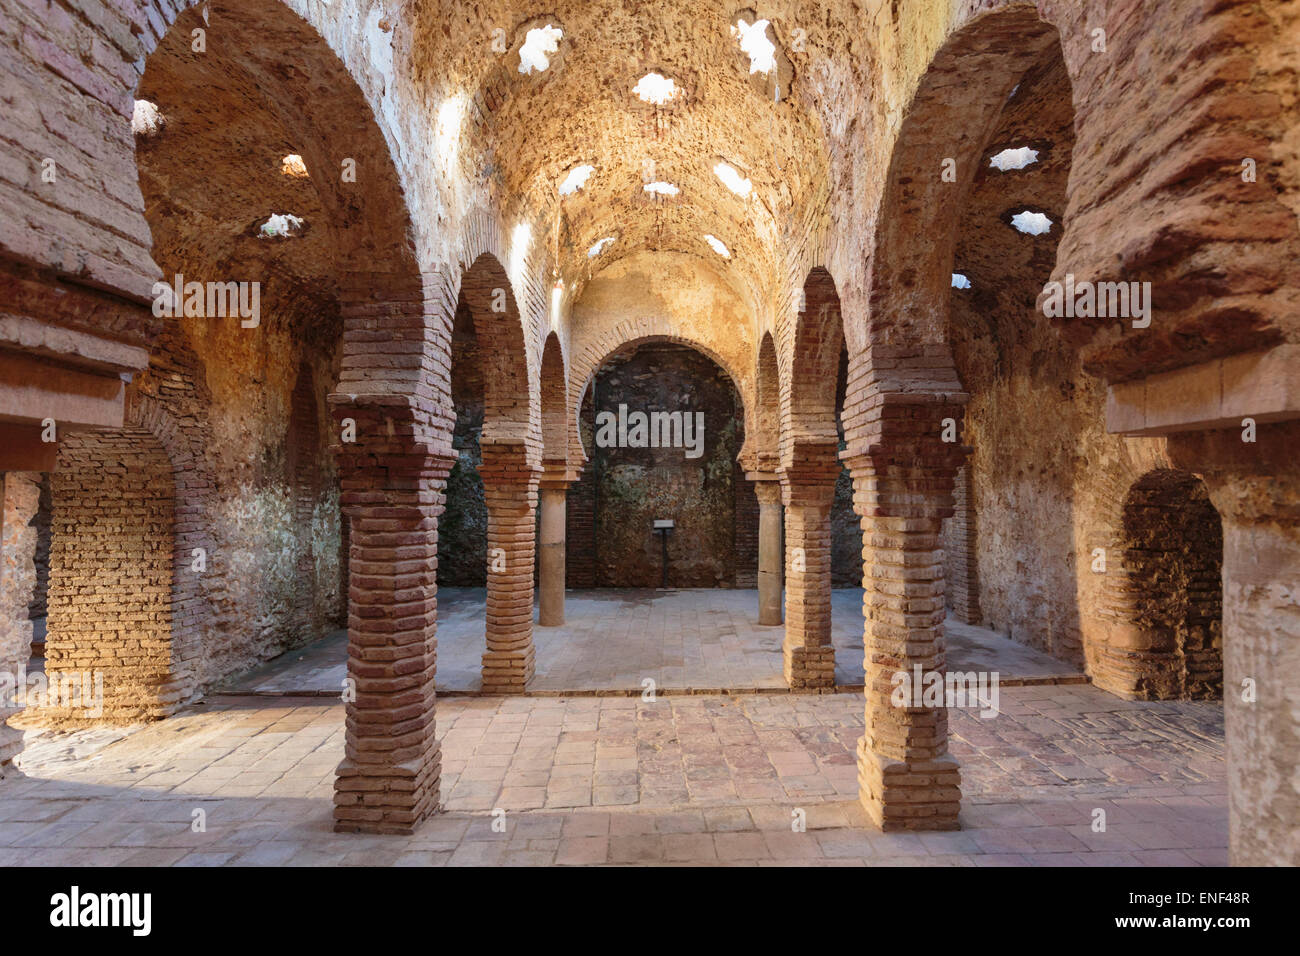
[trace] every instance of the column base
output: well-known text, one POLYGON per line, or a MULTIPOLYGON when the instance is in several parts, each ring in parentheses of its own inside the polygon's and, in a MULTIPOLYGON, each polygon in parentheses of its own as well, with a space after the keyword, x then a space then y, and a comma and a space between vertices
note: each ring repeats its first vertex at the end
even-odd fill
POLYGON ((785 679, 791 688, 829 688, 835 685, 835 651, 833 646, 808 647, 804 646, 791 646, 787 643, 783 649, 785 679))
POLYGON ((530 642, 525 650, 502 652, 485 652, 482 657, 482 692, 486 694, 520 694, 524 692, 527 682, 533 677, 535 670, 535 646, 530 642))
POLYGON ((960 828, 958 818, 960 807, 960 771, 958 762, 948 755, 933 760, 903 761, 885 757, 871 751, 864 736, 858 743, 859 799, 870 818, 884 831, 917 830, 955 830, 960 828))
POLYGON ((436 746, 424 760, 394 765, 376 765, 358 764, 350 758, 344 758, 336 772, 334 802, 334 831, 382 834, 412 834, 423 820, 439 810, 440 747, 436 746))

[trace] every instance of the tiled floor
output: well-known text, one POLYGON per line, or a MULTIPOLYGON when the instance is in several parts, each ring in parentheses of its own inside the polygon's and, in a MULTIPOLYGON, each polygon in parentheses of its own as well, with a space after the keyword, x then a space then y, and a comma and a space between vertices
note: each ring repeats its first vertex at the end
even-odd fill
MULTIPOLYGON (((647 678, 660 690, 784 690, 781 649, 784 628, 757 626, 758 597, 755 590, 610 591, 569 591, 564 627, 535 627, 536 673, 528 691, 553 694, 619 690, 640 693, 647 678)), ((480 589, 441 589, 438 593, 438 686, 441 693, 470 693, 479 691, 484 637, 485 592, 480 589)), ((346 671, 346 634, 342 630, 314 644, 290 653, 231 681, 225 689, 239 694, 339 694, 346 671)), ((989 630, 948 621, 949 669, 999 672, 1003 684, 1019 679, 1076 674, 1076 668, 989 630)), ((836 680, 840 686, 860 688, 863 682, 863 618, 861 589, 833 591, 833 640, 837 650, 836 680)))
POLYGON ((1012 865, 1225 864, 1227 825, 1222 709, 1218 703, 1138 703, 1121 701, 1087 685, 1003 687, 999 715, 985 719, 966 709, 951 712, 952 750, 963 766, 962 830, 948 834, 882 834, 868 824, 856 802, 855 746, 862 729, 862 699, 853 694, 624 697, 451 698, 439 701, 445 811, 407 838, 333 834, 330 801, 334 769, 342 753, 343 705, 324 698, 222 698, 132 732, 30 733, 20 775, 0 781, 0 865, 109 864, 597 864, 602 863, 1012 865), (1103 810, 1105 831, 1093 830, 1103 810))

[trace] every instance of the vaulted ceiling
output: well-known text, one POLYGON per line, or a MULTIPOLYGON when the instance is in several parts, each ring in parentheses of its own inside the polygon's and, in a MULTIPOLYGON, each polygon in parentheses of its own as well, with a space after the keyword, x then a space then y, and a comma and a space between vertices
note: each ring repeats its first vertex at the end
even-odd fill
POLYGON ((734 26, 755 21, 753 12, 708 0, 669 0, 656 3, 560 2, 541 15, 512 13, 508 4, 463 4, 455 11, 428 9, 427 29, 416 28, 412 60, 434 87, 472 91, 472 150, 507 217, 531 220, 534 242, 545 242, 570 288, 622 257, 644 250, 662 250, 704 257, 723 269, 738 270, 743 284, 756 291, 770 287, 784 261, 780 244, 801 203, 826 186, 828 162, 818 120, 792 93, 792 64, 785 48, 800 48, 802 37, 785 37, 770 23, 764 35, 776 45, 776 66, 767 73, 753 71, 734 26), (519 50, 531 29, 550 25, 564 32, 544 71, 521 72, 519 50), (645 102, 633 91, 639 80, 652 70, 676 81, 677 98, 659 107, 645 102), (713 171, 718 162, 726 162, 753 183, 747 197, 732 191, 713 171), (564 198, 557 192, 569 171, 582 163, 596 168, 582 189, 564 198), (675 196, 654 195, 642 188, 651 181, 670 182, 681 191, 675 196), (598 257, 588 257, 591 246, 607 236, 617 237, 598 257), (704 236, 716 237, 731 255, 722 258, 704 236))

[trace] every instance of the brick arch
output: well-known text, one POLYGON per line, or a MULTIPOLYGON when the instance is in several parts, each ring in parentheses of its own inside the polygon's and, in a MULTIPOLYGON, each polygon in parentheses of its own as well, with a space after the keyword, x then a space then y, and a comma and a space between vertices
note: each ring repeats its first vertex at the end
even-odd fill
POLYGON ((1189 472, 1160 466, 1136 478, 1112 510, 1114 546, 1106 549, 1106 577, 1097 614, 1099 626, 1088 649, 1093 681, 1100 687, 1129 699, 1218 699, 1223 693, 1222 627, 1222 578, 1223 540, 1222 521, 1201 478, 1189 472))
POLYGON ((570 461, 584 464, 589 460, 577 426, 581 405, 598 369, 618 350, 656 341, 684 345, 704 355, 721 368, 731 380, 741 400, 746 436, 754 427, 754 402, 749 379, 738 374, 738 370, 715 350, 693 337, 683 335, 666 320, 623 323, 607 331, 595 341, 586 345, 572 361, 568 393, 568 405, 571 419, 569 446, 570 461))
MULTIPOLYGON (((308 225, 327 235, 324 248, 299 280, 338 295, 343 319, 338 403, 370 403, 375 395, 413 395, 412 376, 438 363, 446 353, 439 314, 447 309, 447 276, 421 274, 404 187, 378 119, 354 77, 313 25, 280 0, 209 0, 206 23, 197 3, 168 4, 152 0, 141 13, 137 29, 146 53, 144 81, 155 68, 183 75, 190 71, 189 32, 202 26, 207 32, 208 61, 251 82, 258 94, 259 119, 269 139, 287 139, 303 157, 309 173, 308 183, 321 212, 308 225), (307 104, 329 102, 329 110, 311 109, 307 104), (346 160, 353 175, 344 176, 346 160)), ((423 444, 439 448, 442 424, 437 404, 407 410, 423 444)), ((130 102, 135 90, 123 90, 125 136, 130 141, 130 102)), ((207 258, 224 262, 227 250, 207 249, 207 258)), ((283 264, 268 264, 266 275, 275 278, 283 264)), ((434 377, 424 385, 436 394, 441 383, 434 377)), ((165 126, 158 145, 149 149, 168 148, 165 126)))
MULTIPOLYGON (((423 271, 402 181, 386 131, 353 76, 311 24, 278 0, 210 0, 209 56, 229 53, 230 69, 253 79, 268 116, 304 158, 320 210, 303 242, 316 242, 325 248, 298 277, 314 294, 337 295, 343 328, 337 385, 328 398, 336 436, 352 434, 338 444, 341 507, 348 550, 348 675, 357 693, 347 704, 346 751, 335 780, 335 817, 337 829, 407 830, 437 807, 439 761, 434 722, 437 522, 451 460, 453 417, 446 374, 459 277, 454 270, 423 271), (343 159, 355 160, 355 182, 343 178, 343 159)), ((202 21, 197 11, 151 0, 141 27, 146 53, 175 41, 168 28, 185 29, 202 21)), ((281 267, 290 261, 293 247, 275 259, 281 267)), ((116 108, 130 118, 130 95, 116 108)))
POLYGON ((484 368, 484 423, 482 440, 484 445, 501 444, 517 445, 526 452, 526 459, 533 466, 539 465, 542 451, 541 418, 533 382, 536 378, 514 294, 508 275, 494 254, 485 251, 478 256, 461 277, 459 300, 470 310, 484 368))
POLYGON ((788 365, 781 386, 781 452, 783 465, 790 468, 799 445, 830 445, 838 448, 837 374, 844 345, 843 324, 840 301, 834 280, 824 267, 815 267, 810 271, 803 285, 799 303, 804 307, 796 313, 794 323, 787 327, 790 340, 788 365))
POLYGON ((763 335, 759 347, 755 372, 754 402, 755 408, 753 416, 755 427, 752 433, 747 433, 746 447, 741 456, 751 470, 774 474, 779 464, 781 425, 781 375, 773 335, 769 332, 763 335))
POLYGON ((371 271, 377 262, 384 273, 414 272, 416 260, 413 235, 402 185, 384 135, 366 97, 351 74, 316 28, 281 0, 189 0, 176 4, 151 0, 139 25, 150 60, 161 55, 188 55, 189 30, 202 27, 208 31, 208 56, 220 56, 229 68, 240 70, 254 80, 263 94, 263 103, 296 144, 311 174, 309 181, 321 201, 343 271, 371 271), (355 161, 355 182, 344 180, 343 163, 347 158, 355 161), (329 110, 305 108, 309 103, 329 102, 329 110), (184 50, 172 50, 173 34, 178 34, 184 50), (198 7, 207 6, 206 23, 198 7))
POLYGON ((867 275, 868 345, 899 348, 944 345, 953 259, 957 236, 953 211, 962 209, 1002 110, 1019 79, 1058 39, 1056 28, 1042 19, 1033 5, 1017 3, 975 16, 950 36, 933 58, 914 95, 895 142, 880 203, 874 247, 867 275), (943 172, 950 158, 956 181, 945 182, 943 172))
POLYGON ((542 422, 543 456, 545 461, 557 463, 562 469, 567 462, 570 425, 569 416, 571 410, 566 398, 568 375, 566 358, 558 333, 552 332, 547 337, 544 345, 540 374, 540 406, 542 422))
MULTIPOLYGON (((60 99, 104 140, 102 147, 84 143, 78 148, 100 157, 95 180, 82 182, 55 204, 34 194, 23 218, 43 219, 40 208, 78 216, 77 255, 67 256, 67 229, 48 229, 36 234, 3 236, 3 243, 26 258, 91 288, 106 290, 140 304, 151 302, 153 285, 161 274, 151 254, 151 235, 139 189, 131 117, 144 66, 179 22, 186 33, 201 24, 208 32, 208 57, 237 44, 233 67, 254 77, 265 98, 304 145, 301 152, 318 168, 338 170, 345 155, 357 161, 357 182, 345 185, 337 175, 322 185, 322 196, 344 226, 339 231, 351 253, 340 269, 370 271, 375 261, 386 274, 405 270, 389 263, 416 263, 406 211, 401 182, 391 161, 388 135, 378 127, 365 95, 314 24, 278 0, 142 0, 97 16, 59 20, 47 33, 36 27, 46 57, 71 49, 96 50, 95 62, 38 74, 27 85, 31 99, 60 99), (388 193, 381 202, 357 198, 362 190, 388 193), (208 23, 203 22, 197 7, 208 9, 208 23), (324 101, 330 104, 328 111, 310 108, 324 101)), ((117 321, 131 336, 147 337, 155 326, 133 317, 117 321)), ((321 22, 333 28, 336 20, 323 10, 321 22)))

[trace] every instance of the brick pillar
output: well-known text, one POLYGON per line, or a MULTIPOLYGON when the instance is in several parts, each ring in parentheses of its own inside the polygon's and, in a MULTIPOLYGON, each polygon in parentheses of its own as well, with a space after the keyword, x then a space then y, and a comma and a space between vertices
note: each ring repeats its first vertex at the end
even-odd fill
POLYGON ((567 484, 548 480, 541 486, 540 547, 538 584, 540 589, 538 623, 542 626, 558 626, 564 624, 565 588, 565 569, 567 484))
POLYGON ((13 759, 22 751, 23 733, 8 726, 7 719, 22 711, 24 699, 21 689, 31 649, 32 631, 29 610, 36 584, 35 558, 38 530, 30 524, 37 512, 40 492, 40 475, 36 473, 8 472, 0 475, 2 490, 3 510, 0 514, 0 778, 11 769, 13 759))
POLYGON ((454 285, 443 272, 419 276, 351 273, 342 277, 341 306, 345 323, 339 384, 329 400, 336 427, 341 506, 348 531, 348 677, 344 758, 338 767, 335 785, 335 830, 383 833, 409 833, 439 806, 440 752, 435 725, 437 527, 445 502, 446 479, 457 457, 450 441, 454 423, 449 384, 450 325, 455 303, 454 285))
POLYGON ((779 626, 782 622, 783 571, 782 526, 782 491, 779 481, 773 476, 754 479, 754 487, 759 506, 759 555, 758 579, 759 605, 759 624, 765 626, 779 626))
POLYGON ((345 757, 338 769, 335 787, 335 829, 385 833, 410 833, 419 822, 439 808, 440 749, 435 730, 437 520, 445 505, 446 478, 455 459, 451 455, 429 453, 426 446, 364 448, 360 436, 386 434, 385 415, 352 408, 336 410, 336 417, 357 420, 358 448, 345 446, 340 456, 341 506, 350 525, 348 677, 345 757))
POLYGON ((851 408, 851 434, 845 460, 853 476, 855 510, 861 518, 864 538, 865 733, 858 746, 860 801, 881 829, 941 830, 958 828, 961 771, 948 750, 948 715, 942 694, 937 707, 920 696, 930 680, 945 679, 945 589, 942 521, 952 516, 955 475, 971 450, 955 441, 965 398, 940 346, 911 354, 900 349, 899 360, 879 354, 876 360, 894 376, 909 376, 916 391, 903 394, 885 392, 879 369, 859 360, 853 372, 865 380, 851 408))
POLYGON ((782 469, 781 480, 784 503, 786 570, 785 580, 786 634, 783 649, 785 679, 792 688, 834 687, 834 650, 831 640, 831 534, 830 515, 840 466, 835 445, 826 444, 798 449, 794 467, 782 469))
POLYGON ((1229 863, 1234 866, 1300 866, 1300 842, 1295 821, 1300 818, 1300 786, 1296 777, 1296 755, 1300 750, 1300 721, 1297 717, 1297 671, 1300 667, 1300 591, 1295 584, 1300 563, 1300 467, 1294 450, 1300 446, 1300 421, 1260 425, 1255 443, 1243 442, 1240 429, 1228 429, 1170 435, 1168 448, 1173 464, 1186 470, 1201 469, 1222 522, 1222 654, 1229 820, 1229 863))
MULTIPOLYGON (((1249 504, 1234 513, 1245 495, 1232 500, 1222 494, 1219 499, 1231 503, 1224 513, 1224 605, 1223 610, 1224 694, 1229 804, 1229 852, 1231 865, 1266 866, 1300 866, 1300 845, 1295 822, 1300 816, 1300 788, 1295 782, 1297 749, 1300 745, 1300 724, 1296 717, 1296 668, 1300 666, 1300 599, 1296 595, 1296 570, 1300 565, 1300 517, 1296 513, 1296 498, 1279 502, 1280 508, 1264 520, 1260 514, 1243 515, 1249 504), (1289 777, 1291 785, 1277 785, 1289 777)), ((1291 476, 1292 491, 1300 484, 1291 476)))
POLYGON ((483 444, 480 473, 483 479, 488 516, 486 651, 483 656, 482 688, 485 693, 521 694, 534 672, 533 618, 536 515, 540 469, 528 465, 523 443, 483 444))

